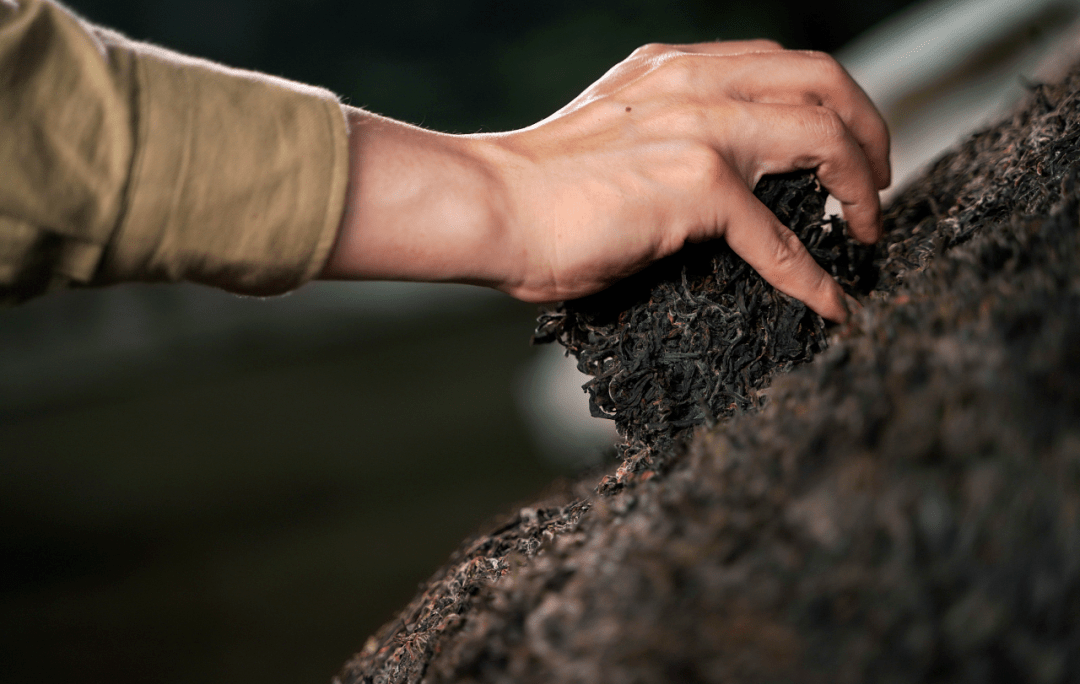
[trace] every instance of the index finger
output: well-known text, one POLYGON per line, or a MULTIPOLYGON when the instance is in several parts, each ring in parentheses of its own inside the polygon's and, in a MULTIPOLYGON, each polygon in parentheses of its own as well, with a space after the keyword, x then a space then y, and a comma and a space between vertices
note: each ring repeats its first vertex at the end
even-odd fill
POLYGON ((817 264, 796 235, 781 223, 771 211, 747 190, 741 187, 725 197, 730 222, 725 228, 724 236, 728 245, 768 282, 781 291, 801 301, 824 318, 838 322, 846 321, 848 312, 843 291, 833 278, 817 264))

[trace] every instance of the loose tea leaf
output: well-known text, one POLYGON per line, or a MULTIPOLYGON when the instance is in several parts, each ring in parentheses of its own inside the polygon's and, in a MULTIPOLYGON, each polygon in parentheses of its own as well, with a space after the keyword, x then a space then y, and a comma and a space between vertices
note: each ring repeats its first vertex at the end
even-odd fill
MULTIPOLYGON (((773 374, 807 361, 826 347, 824 321, 800 302, 771 287, 721 240, 709 243, 693 245, 599 294, 561 304, 540 314, 535 342, 557 341, 578 359, 578 370, 594 377, 586 384, 592 416, 613 419, 624 440, 621 450, 634 471, 656 463, 654 457, 689 428, 760 405, 759 392, 773 374)), ((842 220, 823 218, 826 194, 811 172, 762 178, 755 195, 798 235, 815 259, 847 289, 868 291, 874 284, 873 251, 848 240, 842 220)))

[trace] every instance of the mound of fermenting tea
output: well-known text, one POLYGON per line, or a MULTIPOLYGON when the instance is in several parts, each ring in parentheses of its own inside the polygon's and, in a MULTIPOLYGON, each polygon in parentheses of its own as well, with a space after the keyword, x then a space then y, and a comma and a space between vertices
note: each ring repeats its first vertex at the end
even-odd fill
MULTIPOLYGON (((613 419, 624 442, 619 448, 627 461, 652 458, 690 428, 758 406, 771 375, 808 361, 825 348, 824 320, 800 302, 775 290, 721 240, 691 246, 601 293, 561 304, 540 314, 534 342, 557 341, 576 357, 578 370, 593 377, 585 384, 593 416, 613 419)), ((826 194, 810 172, 762 178, 754 194, 799 236, 814 258, 850 292, 871 290, 874 278, 873 251, 848 239, 842 220, 823 217, 826 194)))

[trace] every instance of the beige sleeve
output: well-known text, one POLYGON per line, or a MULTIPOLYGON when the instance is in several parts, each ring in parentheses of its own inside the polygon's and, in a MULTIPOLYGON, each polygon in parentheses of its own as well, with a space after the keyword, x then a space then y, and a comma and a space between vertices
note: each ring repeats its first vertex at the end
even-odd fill
POLYGON ((338 98, 324 90, 186 57, 89 26, 49 0, 0 0, 0 301, 18 301, 57 287, 135 280, 198 281, 242 293, 265 295, 286 291, 317 275, 330 252, 344 207, 348 171, 347 130, 338 98))

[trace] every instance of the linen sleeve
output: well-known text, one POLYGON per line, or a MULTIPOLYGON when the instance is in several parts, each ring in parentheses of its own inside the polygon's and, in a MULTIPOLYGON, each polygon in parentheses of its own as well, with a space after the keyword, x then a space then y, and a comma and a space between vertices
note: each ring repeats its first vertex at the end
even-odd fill
POLYGON ((256 73, 232 69, 137 42, 88 24, 50 0, 0 0, 0 301, 15 302, 62 286, 130 281, 196 281, 244 294, 269 295, 293 289, 318 273, 330 252, 344 207, 348 173, 347 129, 338 99, 328 91, 256 73))

